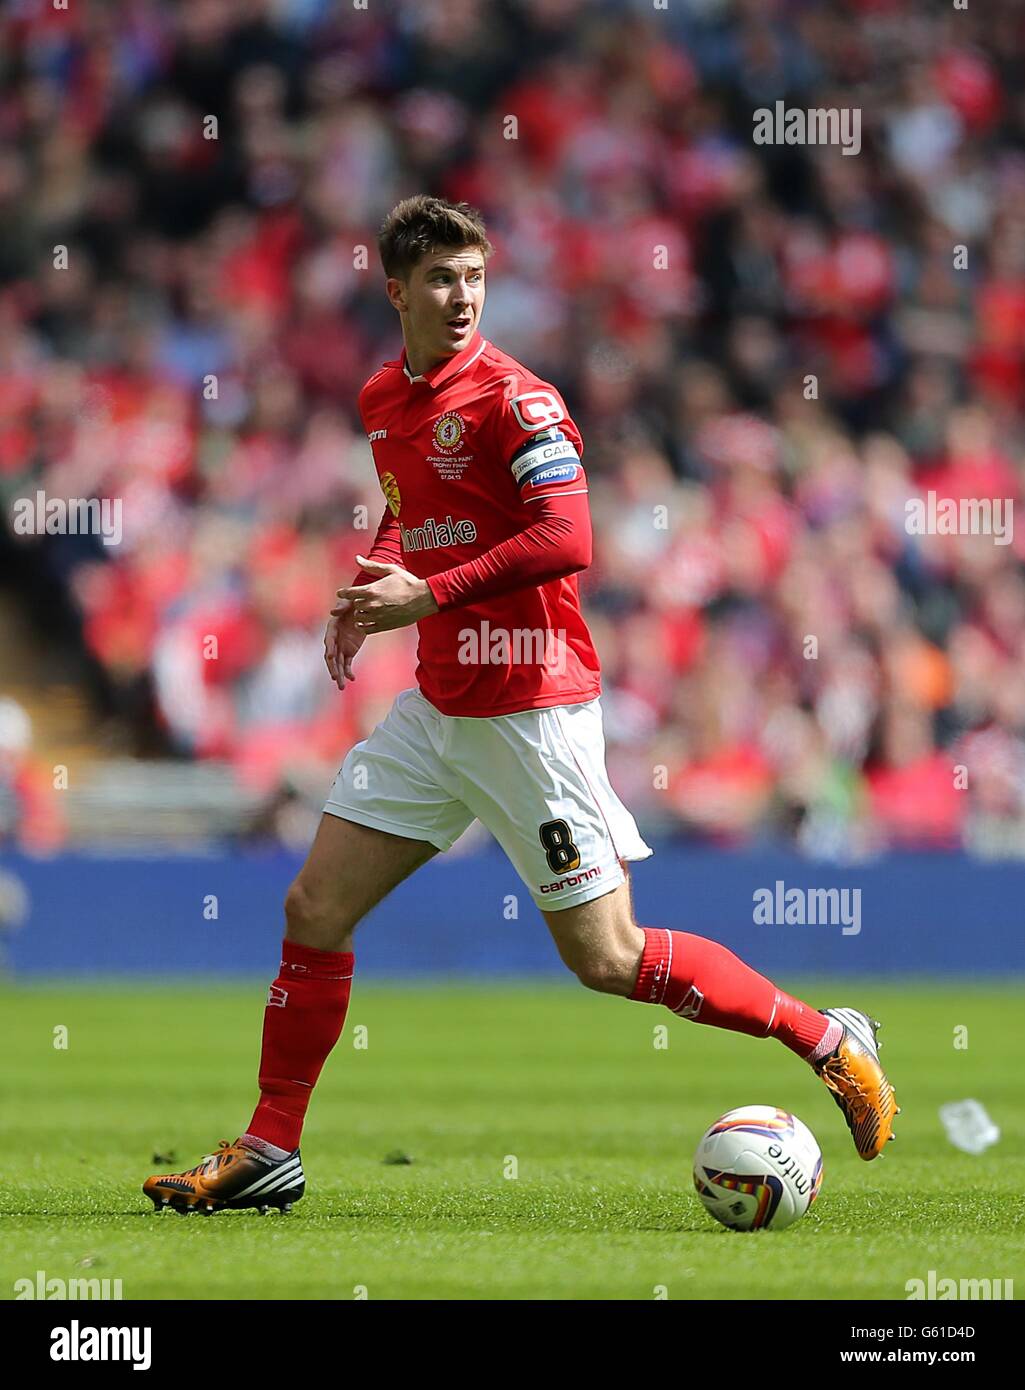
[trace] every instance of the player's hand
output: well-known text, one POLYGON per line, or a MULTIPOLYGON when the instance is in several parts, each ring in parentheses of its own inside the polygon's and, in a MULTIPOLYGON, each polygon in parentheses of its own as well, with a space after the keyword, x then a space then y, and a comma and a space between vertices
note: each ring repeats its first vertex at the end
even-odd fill
POLYGON ((400 628, 440 610, 426 581, 395 564, 376 561, 357 555, 357 561, 365 571, 382 576, 369 584, 350 586, 337 591, 339 605, 331 611, 335 617, 344 612, 342 604, 353 603, 355 626, 363 635, 400 628))
POLYGON ((355 679, 352 669, 352 661, 365 639, 365 634, 357 629, 354 622, 354 605, 350 602, 337 605, 328 621, 324 640, 326 665, 339 690, 344 690, 346 683, 355 679))

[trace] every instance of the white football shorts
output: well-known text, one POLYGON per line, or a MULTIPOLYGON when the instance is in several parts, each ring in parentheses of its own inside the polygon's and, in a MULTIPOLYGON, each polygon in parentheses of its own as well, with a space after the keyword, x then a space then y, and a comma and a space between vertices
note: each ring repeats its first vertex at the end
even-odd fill
POLYGON ((398 836, 427 841, 443 852, 478 818, 501 845, 540 909, 558 910, 600 897, 625 881, 620 861, 641 860, 654 852, 642 840, 634 820, 608 782, 599 699, 488 718, 443 715, 415 687, 401 692, 384 720, 346 755, 323 811, 398 836))

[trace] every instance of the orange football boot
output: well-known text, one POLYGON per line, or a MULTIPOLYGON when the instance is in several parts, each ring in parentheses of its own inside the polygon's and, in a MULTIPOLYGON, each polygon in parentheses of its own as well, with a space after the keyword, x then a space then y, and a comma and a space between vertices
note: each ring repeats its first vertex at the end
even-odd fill
POLYGON ((304 1195, 305 1182, 298 1148, 283 1160, 275 1160, 237 1141, 232 1144, 221 1140, 217 1153, 207 1155, 199 1165, 182 1173, 153 1175, 143 1185, 143 1191, 153 1202, 157 1213, 169 1207, 184 1215, 199 1211, 208 1216, 219 1210, 257 1208, 263 1216, 273 1207, 285 1213, 304 1195))
POLYGON ((827 1057, 815 1065, 815 1069, 832 1093, 844 1116, 860 1157, 867 1161, 876 1158, 894 1136, 892 1130, 893 1120, 900 1110, 896 1105, 894 1089, 879 1064, 879 1045, 876 1038, 879 1023, 861 1011, 845 1008, 820 1010, 824 1015, 841 1023, 844 1031, 837 1048, 827 1057))

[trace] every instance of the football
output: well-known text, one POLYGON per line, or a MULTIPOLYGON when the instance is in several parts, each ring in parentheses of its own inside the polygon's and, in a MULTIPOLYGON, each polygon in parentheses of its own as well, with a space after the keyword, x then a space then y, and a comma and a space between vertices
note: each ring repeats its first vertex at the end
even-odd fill
POLYGON ((803 1216, 817 1196, 822 1180, 823 1162, 818 1143, 808 1127, 792 1113, 770 1106, 753 1105, 734 1109, 721 1116, 703 1135, 694 1158, 694 1185, 703 1204, 715 1219, 734 1230, 784 1229, 803 1216))

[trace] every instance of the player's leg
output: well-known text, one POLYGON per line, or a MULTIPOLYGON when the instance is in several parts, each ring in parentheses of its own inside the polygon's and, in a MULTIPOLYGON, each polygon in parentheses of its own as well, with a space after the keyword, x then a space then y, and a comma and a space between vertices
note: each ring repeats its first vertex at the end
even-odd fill
POLYGON ((244 1135, 186 1173, 154 1175, 143 1186, 159 1211, 166 1204, 186 1213, 244 1206, 287 1208, 305 1192, 298 1142, 309 1101, 324 1064, 344 1026, 354 968, 351 933, 363 916, 416 868, 457 838, 473 818, 444 785, 447 776, 439 761, 438 715, 415 691, 405 691, 370 737, 351 749, 332 788, 310 855, 286 896, 286 931, 278 976, 271 985, 264 1014, 259 1103, 244 1135))
POLYGON ((807 1060, 823 1042, 838 1042, 841 1029, 816 1010, 789 996, 717 942, 690 933, 638 926, 634 919, 628 880, 611 892, 557 911, 541 910, 563 960, 587 987, 644 1002, 663 1004, 680 1017, 759 1037, 773 1036, 807 1060))
POLYGON ((355 927, 363 917, 412 872, 439 852, 429 841, 410 839, 325 813, 303 867, 289 889, 285 899, 286 932, 285 940, 308 948, 331 952, 351 952, 355 927))
POLYGON ((449 848, 473 819, 453 794, 442 759, 443 718, 413 689, 400 694, 383 722, 347 755, 327 800, 324 814, 308 858, 288 892, 285 905, 287 926, 279 975, 270 988, 264 1021, 259 1103, 243 1138, 274 1158, 296 1150, 312 1090, 344 1024, 354 968, 352 937, 356 924, 400 882, 441 849, 449 848))
POLYGON ((629 883, 625 881, 611 891, 585 902, 557 911, 541 910, 563 963, 586 987, 600 992, 629 997, 637 977, 645 942, 644 931, 634 922, 629 883))
POLYGON ((353 933, 358 922, 405 878, 439 851, 431 842, 403 837, 325 813, 306 861, 285 899, 286 931, 278 974, 270 987, 265 1008, 259 1080, 260 1099, 242 1140, 277 1160, 297 1149, 309 1101, 324 1064, 344 1028, 354 971, 353 933))
POLYGON ((541 910, 564 962, 587 987, 645 1002, 664 1004, 679 1016, 759 1037, 773 1036, 806 1059, 834 1032, 833 1045, 840 1039, 840 1025, 832 1025, 820 1012, 786 994, 719 943, 690 933, 639 927, 634 918, 628 879, 613 891, 558 911, 541 910))
POLYGON ((286 931, 278 975, 270 987, 265 1008, 259 1076, 260 1098, 245 1134, 185 1173, 153 1175, 143 1186, 158 1210, 169 1205, 186 1215, 198 1210, 208 1214, 225 1207, 289 1208, 306 1190, 298 1146, 305 1114, 319 1075, 344 1026, 353 975, 352 933, 359 920, 407 876, 438 851, 433 844, 394 835, 326 814, 322 818, 310 855, 286 896, 286 931))
POLYGON ((641 1002, 665 1005, 679 1017, 757 1037, 773 1037, 810 1063, 826 1083, 845 1117, 861 1158, 874 1159, 893 1135, 892 1122, 897 1110, 892 1087, 878 1061, 877 1023, 856 1009, 818 1010, 779 988, 719 943, 691 933, 636 926, 627 883, 609 893, 559 911, 541 910, 563 960, 586 986, 641 1002))
POLYGON ((473 787, 467 803, 494 833, 527 884, 554 937, 562 959, 588 987, 647 1003, 664 1004, 679 1017, 754 1036, 776 1038, 817 1069, 841 1105, 862 1158, 875 1157, 890 1134, 895 1108, 892 1089, 879 1064, 872 1021, 854 1009, 823 1012, 786 993, 719 943, 688 932, 636 925, 625 863, 649 855, 631 816, 608 783, 599 702, 478 721, 461 740, 468 745, 459 766, 473 787))

